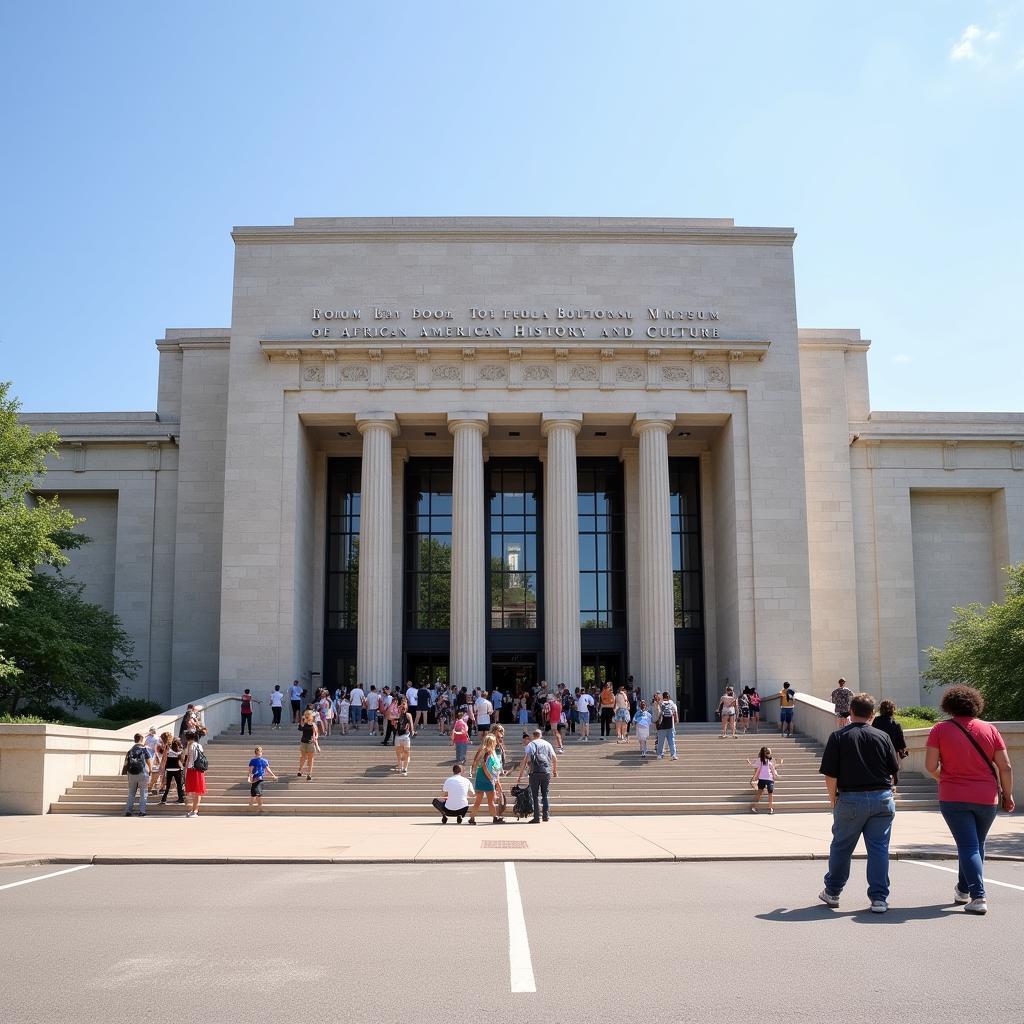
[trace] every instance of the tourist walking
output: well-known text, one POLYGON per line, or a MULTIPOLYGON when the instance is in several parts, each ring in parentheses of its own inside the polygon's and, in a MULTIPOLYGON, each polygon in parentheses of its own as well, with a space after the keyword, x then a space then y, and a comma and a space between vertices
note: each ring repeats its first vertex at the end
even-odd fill
POLYGON ((241 724, 240 735, 244 734, 247 727, 250 736, 252 732, 253 702, 261 703, 252 696, 249 687, 243 691, 240 707, 241 719, 241 724))
POLYGON ((275 685, 274 691, 271 694, 269 700, 273 718, 272 723, 272 729, 281 729, 281 718, 283 702, 284 697, 281 691, 280 685, 275 685))
POLYGON ((528 725, 529 719, 529 697, 527 693, 522 693, 517 701, 517 720, 519 725, 524 728, 528 725))
POLYGON ((421 684, 416 690, 415 719, 415 727, 418 729, 427 727, 429 718, 429 713, 431 702, 431 693, 429 689, 425 684, 421 684))
POLYGON ((357 685, 349 692, 350 710, 351 722, 354 730, 358 731, 363 719, 363 714, 365 702, 365 693, 361 686, 357 685))
POLYGON ((455 817, 457 824, 461 825, 464 817, 469 809, 469 798, 475 793, 470 780, 465 777, 460 762, 455 762, 452 767, 452 775, 447 778, 442 786, 442 798, 432 800, 432 805, 441 815, 441 825, 447 824, 449 817, 455 817))
POLYGON ((176 786, 177 796, 177 802, 180 804, 185 802, 184 785, 183 781, 184 769, 182 764, 183 756, 183 744, 179 738, 174 738, 170 743, 164 761, 162 772, 164 783, 160 803, 166 805, 168 793, 173 782, 176 786))
POLYGON ((739 717, 743 734, 746 735, 749 730, 751 710, 749 695, 749 687, 744 687, 738 697, 739 707, 739 717))
POLYGON ((584 689, 577 689, 576 707, 580 732, 580 742, 588 742, 590 729, 591 713, 594 706, 594 699, 591 694, 584 689))
POLYGON ((164 768, 168 751, 172 740, 172 735, 168 732, 164 732, 158 737, 150 764, 151 768, 151 776, 149 790, 150 796, 159 793, 164 784, 164 768))
POLYGON ((867 855, 866 871, 871 912, 886 913, 890 890, 889 867, 889 847, 895 810, 893 787, 899 768, 896 752, 888 736, 870 725, 874 714, 875 700, 870 694, 859 693, 851 701, 851 724, 831 734, 826 744, 819 770, 825 779, 833 814, 832 839, 829 856, 829 865, 819 899, 829 907, 838 907, 841 894, 849 878, 852 855, 862 835, 867 855))
POLYGON ((850 708, 854 693, 846 684, 845 679, 840 678, 835 689, 831 693, 830 697, 834 705, 834 711, 838 726, 842 727, 849 724, 851 720, 850 708))
POLYGON ((501 762, 496 753, 497 736, 490 733, 484 737, 480 748, 475 756, 473 766, 475 773, 473 786, 476 792, 475 801, 470 811, 469 825, 477 825, 476 816, 482 801, 486 797, 488 809, 492 816, 492 823, 497 824, 505 823, 496 805, 496 799, 500 800, 501 792, 500 776, 501 762))
POLYGON ((546 707, 547 722, 552 732, 558 754, 564 753, 564 746, 563 735, 565 726, 563 721, 564 715, 562 701, 554 694, 549 694, 546 707))
POLYGON ((206 791, 205 774, 208 767, 208 761, 201 745, 198 733, 191 730, 186 736, 186 745, 184 753, 185 770, 185 788, 188 805, 186 817, 198 817, 201 800, 206 791))
POLYGON ((300 729, 299 758, 297 777, 301 777, 305 772, 307 781, 311 781, 315 755, 320 752, 319 739, 319 731, 314 710, 308 710, 304 712, 300 729))
POLYGON ((298 680, 294 680, 292 685, 289 688, 289 695, 292 717, 292 724, 298 724, 300 719, 301 702, 304 691, 298 680))
POLYGON ((892 700, 882 700, 879 705, 877 714, 872 723, 873 727, 886 733, 892 741, 898 755, 901 760, 907 757, 909 753, 901 724, 895 720, 896 706, 892 700))
POLYGON ((133 745, 126 754, 123 766, 122 773, 127 776, 128 788, 124 816, 132 817, 136 793, 138 794, 139 817, 146 815, 148 789, 151 775, 152 753, 145 744, 143 734, 135 733, 133 745))
POLYGON ((656 712, 657 730, 656 750, 658 759, 663 759, 666 746, 668 747, 672 761, 677 759, 675 729, 678 719, 678 710, 675 702, 670 699, 668 691, 664 691, 658 704, 656 712))
POLYGON ((751 719, 753 726, 753 733, 756 735, 759 731, 759 727, 761 708, 761 698, 755 687, 750 687, 748 696, 751 712, 751 719))
POLYGON ((613 718, 617 743, 627 743, 627 732, 630 720, 629 705, 629 698, 622 687, 616 689, 614 695, 613 718))
POLYGON ((385 709, 386 731, 383 739, 380 745, 388 745, 389 741, 393 744, 395 735, 395 724, 400 714, 401 700, 396 691, 396 695, 390 695, 391 699, 389 700, 385 709))
POLYGON ((795 703, 795 692, 787 680, 779 692, 779 730, 781 736, 793 737, 793 727, 795 703))
POLYGON ((457 716, 451 731, 451 744, 454 748, 456 761, 460 764, 465 765, 468 751, 469 737, 468 723, 465 712, 460 712, 457 716))
POLYGON ((435 716, 437 720, 438 731, 439 735, 444 736, 449 734, 451 728, 452 714, 451 692, 447 686, 438 694, 435 703, 435 716))
POLYGON ((520 765, 516 785, 520 784, 525 769, 528 773, 529 785, 533 802, 534 816, 529 823, 547 822, 550 816, 549 801, 549 791, 551 779, 557 777, 557 756, 553 747, 543 738, 542 731, 536 727, 532 732, 532 739, 525 747, 523 760, 520 765))
POLYGON ((720 700, 718 710, 721 720, 721 733, 720 738, 725 738, 731 728, 732 738, 737 739, 736 728, 739 707, 739 703, 732 686, 726 686, 725 691, 720 700))
POLYGON ((475 723, 480 733, 486 733, 490 728, 494 709, 485 691, 481 691, 475 701, 473 706, 475 723))
POLYGON ((407 775, 411 758, 411 741, 415 734, 415 727, 407 700, 403 699, 398 703, 398 713, 394 723, 395 738, 394 742, 396 757, 396 766, 391 770, 402 775, 407 775))
POLYGON ((378 735, 379 731, 377 725, 381 697, 375 685, 371 685, 369 691, 366 696, 366 714, 369 727, 368 735, 373 736, 378 735))
POLYGON ((249 809, 255 806, 261 815, 263 812, 263 784, 266 774, 276 781, 277 777, 272 771, 268 760, 263 757, 263 749, 260 745, 254 748, 254 757, 249 761, 247 780, 250 785, 249 809))
POLYGON ((768 792, 768 814, 774 814, 773 804, 775 783, 778 777, 778 766, 782 766, 782 759, 776 765, 770 748, 764 745, 759 751, 750 782, 751 787, 756 788, 757 793, 750 807, 751 812, 758 813, 758 805, 764 792, 768 792))
POLYGON ((638 742, 640 755, 643 760, 647 759, 649 753, 648 744, 653 717, 648 708, 645 700, 640 700, 638 709, 633 719, 636 729, 636 735, 638 742))
POLYGON ((980 719, 985 706, 982 694, 972 686, 952 686, 942 695, 941 708, 950 718, 933 726, 926 743, 926 769, 938 783, 940 811, 952 835, 957 848, 959 865, 958 878, 954 891, 954 903, 965 905, 965 911, 976 914, 987 913, 987 900, 983 874, 986 838, 1000 808, 1009 814, 1015 810, 1012 768, 1003 738, 996 726, 980 719))
POLYGON ((606 682, 601 690, 599 698, 600 710, 600 740, 604 740, 606 736, 610 737, 614 711, 615 697, 613 689, 610 682, 606 682))

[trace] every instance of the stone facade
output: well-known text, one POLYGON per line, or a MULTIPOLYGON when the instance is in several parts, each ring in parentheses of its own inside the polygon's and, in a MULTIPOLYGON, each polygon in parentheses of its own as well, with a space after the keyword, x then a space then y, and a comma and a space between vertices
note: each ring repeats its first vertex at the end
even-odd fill
POLYGON ((773 689, 785 678, 804 693, 828 694, 837 677, 908 704, 919 700, 920 647, 940 640, 953 603, 997 597, 1002 566, 1024 557, 1024 415, 871 413, 868 396, 867 345, 856 331, 797 330, 791 230, 738 227, 728 220, 440 219, 299 219, 290 227, 238 228, 231 328, 169 331, 161 342, 157 414, 27 415, 27 423, 60 431, 65 444, 42 485, 82 511, 98 544, 74 559, 73 570, 126 621, 145 669, 129 689, 172 706, 202 693, 324 677, 327 466, 332 457, 362 458, 364 515, 360 529, 359 665, 366 682, 399 682, 403 665, 403 490, 406 459, 455 458, 451 667, 464 683, 485 672, 480 491, 485 460, 524 455, 544 461, 544 664, 549 679, 572 677, 581 663, 574 460, 605 456, 623 462, 627 572, 626 665, 644 691, 674 686, 667 507, 669 459, 687 455, 699 461, 702 522, 703 659, 709 711, 724 680, 773 689))

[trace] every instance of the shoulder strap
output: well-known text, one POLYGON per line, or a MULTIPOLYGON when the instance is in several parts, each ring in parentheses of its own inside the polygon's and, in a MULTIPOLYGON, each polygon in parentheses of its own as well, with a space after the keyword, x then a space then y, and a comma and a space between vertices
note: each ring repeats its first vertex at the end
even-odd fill
POLYGON ((996 781, 998 787, 999 779, 997 771, 992 761, 980 745, 967 729, 953 719, 948 720, 961 731, 968 739, 977 751, 979 755, 983 758, 996 781))

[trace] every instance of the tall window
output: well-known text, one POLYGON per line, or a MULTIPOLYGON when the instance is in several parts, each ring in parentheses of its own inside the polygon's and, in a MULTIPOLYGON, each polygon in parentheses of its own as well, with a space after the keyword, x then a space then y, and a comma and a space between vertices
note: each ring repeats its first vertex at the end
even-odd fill
POLYGON ((674 458, 669 461, 670 481, 670 512, 671 516, 674 607, 674 624, 677 629, 703 629, 703 619, 700 500, 699 489, 699 460, 691 458, 674 458))
POLYGON ((405 598, 407 627, 411 629, 450 629, 452 500, 452 461, 423 459, 409 461, 406 478, 406 563, 405 598))
POLYGON ((361 467, 359 459, 335 459, 330 462, 328 490, 328 532, 326 629, 331 630, 354 630, 357 624, 361 467))
POLYGON ((580 625, 584 629, 625 627, 626 590, 625 579, 623 478, 621 465, 616 461, 581 458, 578 462, 578 508, 580 583, 580 625))
POLYGON ((538 471, 535 464, 525 464, 513 461, 497 460, 488 467, 488 506, 490 543, 489 562, 490 623, 492 629, 537 629, 538 560, 537 547, 538 523, 538 471))

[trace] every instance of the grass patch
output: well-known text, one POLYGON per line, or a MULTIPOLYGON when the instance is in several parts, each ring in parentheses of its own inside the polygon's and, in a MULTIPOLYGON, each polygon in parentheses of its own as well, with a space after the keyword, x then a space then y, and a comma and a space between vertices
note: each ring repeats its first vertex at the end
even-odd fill
POLYGON ((897 722, 905 729, 931 728, 935 723, 934 721, 900 713, 897 713, 894 717, 897 722))

